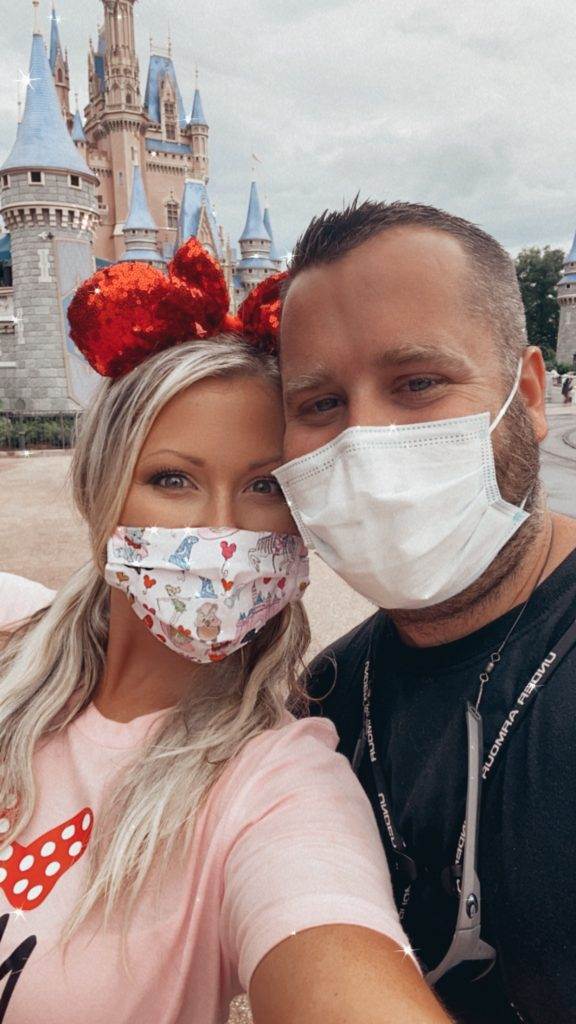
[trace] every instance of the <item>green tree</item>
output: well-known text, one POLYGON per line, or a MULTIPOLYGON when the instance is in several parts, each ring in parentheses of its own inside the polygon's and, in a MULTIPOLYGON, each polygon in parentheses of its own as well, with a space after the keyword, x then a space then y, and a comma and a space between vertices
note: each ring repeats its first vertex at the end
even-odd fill
POLYGON ((515 259, 516 271, 526 313, 528 339, 530 344, 540 346, 547 361, 552 361, 556 348, 559 318, 559 306, 557 298, 556 286, 560 278, 565 257, 563 250, 548 247, 541 248, 534 246, 522 250, 515 259))

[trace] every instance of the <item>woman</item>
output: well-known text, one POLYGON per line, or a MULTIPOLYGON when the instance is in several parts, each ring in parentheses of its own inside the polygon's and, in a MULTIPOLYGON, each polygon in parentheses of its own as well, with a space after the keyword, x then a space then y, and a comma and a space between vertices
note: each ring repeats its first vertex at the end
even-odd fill
MULTIPOLYGON (((76 338, 93 363, 111 374, 85 420, 72 465, 75 500, 90 529, 93 560, 15 632, 0 661, 0 744, 4 772, 0 780, 1 941, 7 982, 0 1004, 0 1020, 133 1024, 214 1024, 225 1020, 231 997, 249 988, 256 1024, 406 1021, 439 1022, 447 1019, 419 977, 397 919, 386 867, 369 806, 345 761, 333 751, 338 739, 330 722, 292 719, 283 706, 294 693, 309 630, 299 598, 307 581, 307 556, 271 471, 280 464, 283 427, 275 362, 238 340, 217 336, 178 345, 146 358, 142 332, 126 330, 129 318, 166 323, 166 285, 151 299, 151 276, 117 266, 95 276, 80 295, 71 316, 76 338)), ((195 295, 197 332, 227 324, 208 301, 195 295)), ((196 253, 196 268, 209 258, 196 253)))

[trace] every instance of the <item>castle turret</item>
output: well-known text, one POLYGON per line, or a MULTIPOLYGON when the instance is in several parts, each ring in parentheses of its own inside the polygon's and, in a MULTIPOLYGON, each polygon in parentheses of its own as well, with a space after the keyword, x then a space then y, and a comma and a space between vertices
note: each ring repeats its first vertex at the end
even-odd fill
POLYGON ((271 258, 271 239, 264 223, 256 182, 252 181, 247 217, 243 232, 239 240, 241 256, 236 268, 235 279, 235 296, 238 302, 258 283, 278 270, 271 258))
POLYGON ((126 250, 120 260, 125 261, 136 261, 150 264, 164 270, 166 261, 160 253, 158 242, 158 228, 150 212, 140 168, 134 165, 130 212, 123 229, 126 250))
POLYGON ((561 277, 557 287, 557 292, 560 309, 560 316, 556 356, 557 362, 570 365, 576 368, 576 234, 565 260, 561 277))
POLYGON ((7 411, 25 405, 25 412, 43 413, 72 411, 84 404, 93 388, 95 376, 68 337, 65 311, 78 284, 93 272, 92 236, 97 220, 96 179, 71 139, 61 112, 60 102, 40 31, 34 28, 25 109, 13 149, 0 171, 0 210, 11 236, 14 310, 20 326, 10 352, 3 342, 0 375, 0 397, 7 411))
POLYGON ((62 112, 70 131, 72 124, 72 115, 70 109, 70 78, 68 58, 61 45, 59 29, 59 19, 55 6, 55 0, 53 0, 51 18, 50 53, 49 60, 62 112))
POLYGON ((271 223, 270 211, 268 206, 265 207, 263 218, 263 222, 267 232, 271 240, 270 255, 270 260, 274 263, 277 270, 281 270, 284 262, 285 257, 278 249, 275 242, 273 231, 271 223))
POLYGON ((71 134, 72 139, 84 157, 87 149, 87 141, 81 115, 78 107, 78 103, 76 103, 76 109, 73 120, 71 134))
POLYGON ((192 155, 194 178, 203 181, 207 184, 209 180, 209 157, 208 153, 209 137, 209 128, 204 112, 200 92, 198 86, 198 73, 196 73, 196 85, 189 127, 192 155))

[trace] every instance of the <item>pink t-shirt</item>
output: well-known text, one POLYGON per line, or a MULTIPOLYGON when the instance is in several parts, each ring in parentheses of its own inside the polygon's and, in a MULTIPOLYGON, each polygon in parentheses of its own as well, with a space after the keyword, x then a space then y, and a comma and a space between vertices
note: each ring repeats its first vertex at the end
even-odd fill
MULTIPOLYGON (((256 966, 272 948, 295 932, 318 925, 344 923, 365 926, 406 944, 394 904, 389 875, 370 805, 344 758, 333 751, 338 739, 332 723, 318 719, 297 721, 287 714, 281 727, 264 732, 246 744, 213 787, 196 823, 193 839, 182 866, 164 874, 157 897, 158 876, 149 878, 127 934, 127 969, 123 965, 117 924, 95 930, 87 925, 73 937, 65 961, 59 944, 60 932, 81 891, 93 822, 98 820, 107 785, 131 758, 162 717, 162 712, 140 717, 125 725, 105 718, 92 704, 61 734, 41 743, 33 758, 38 800, 32 820, 13 846, 1 850, 4 821, 0 816, 0 962, 12 957, 11 966, 21 972, 0 1021, 9 1024, 60 1024, 73 1020, 88 1024, 215 1024, 226 1021, 230 999, 247 988, 256 966)), ((19 618, 45 603, 44 587, 36 595, 27 580, 27 610, 18 579, 13 577, 10 601, 3 581, 0 627, 16 606, 19 618)))

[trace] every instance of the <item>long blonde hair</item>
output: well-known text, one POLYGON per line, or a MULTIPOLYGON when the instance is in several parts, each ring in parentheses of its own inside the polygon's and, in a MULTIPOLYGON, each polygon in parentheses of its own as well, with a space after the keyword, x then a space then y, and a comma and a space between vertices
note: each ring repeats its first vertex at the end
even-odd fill
MULTIPOLYGON (((141 447, 158 413, 177 393, 208 377, 256 376, 278 387, 278 371, 273 360, 228 337, 186 343, 154 356, 121 380, 105 382, 85 419, 75 452, 72 473, 75 502, 89 526, 93 559, 60 590, 49 608, 36 614, 12 639, 0 657, 0 810, 17 800, 3 844, 11 843, 29 823, 35 808, 36 792, 32 767, 33 752, 41 738, 61 731, 83 711, 104 671, 109 621, 109 589, 103 578, 107 541, 118 522, 141 447)), ((290 606, 265 626, 249 646, 220 663, 201 668, 187 696, 166 714, 155 735, 115 780, 113 797, 95 825, 87 852, 88 866, 86 885, 67 927, 68 938, 95 909, 102 909, 104 922, 120 906, 130 915, 154 859, 160 877, 184 835, 190 840, 198 811, 209 790, 226 765, 250 738, 281 723, 286 701, 299 691, 297 680, 309 637, 307 618, 300 602, 290 606)))

